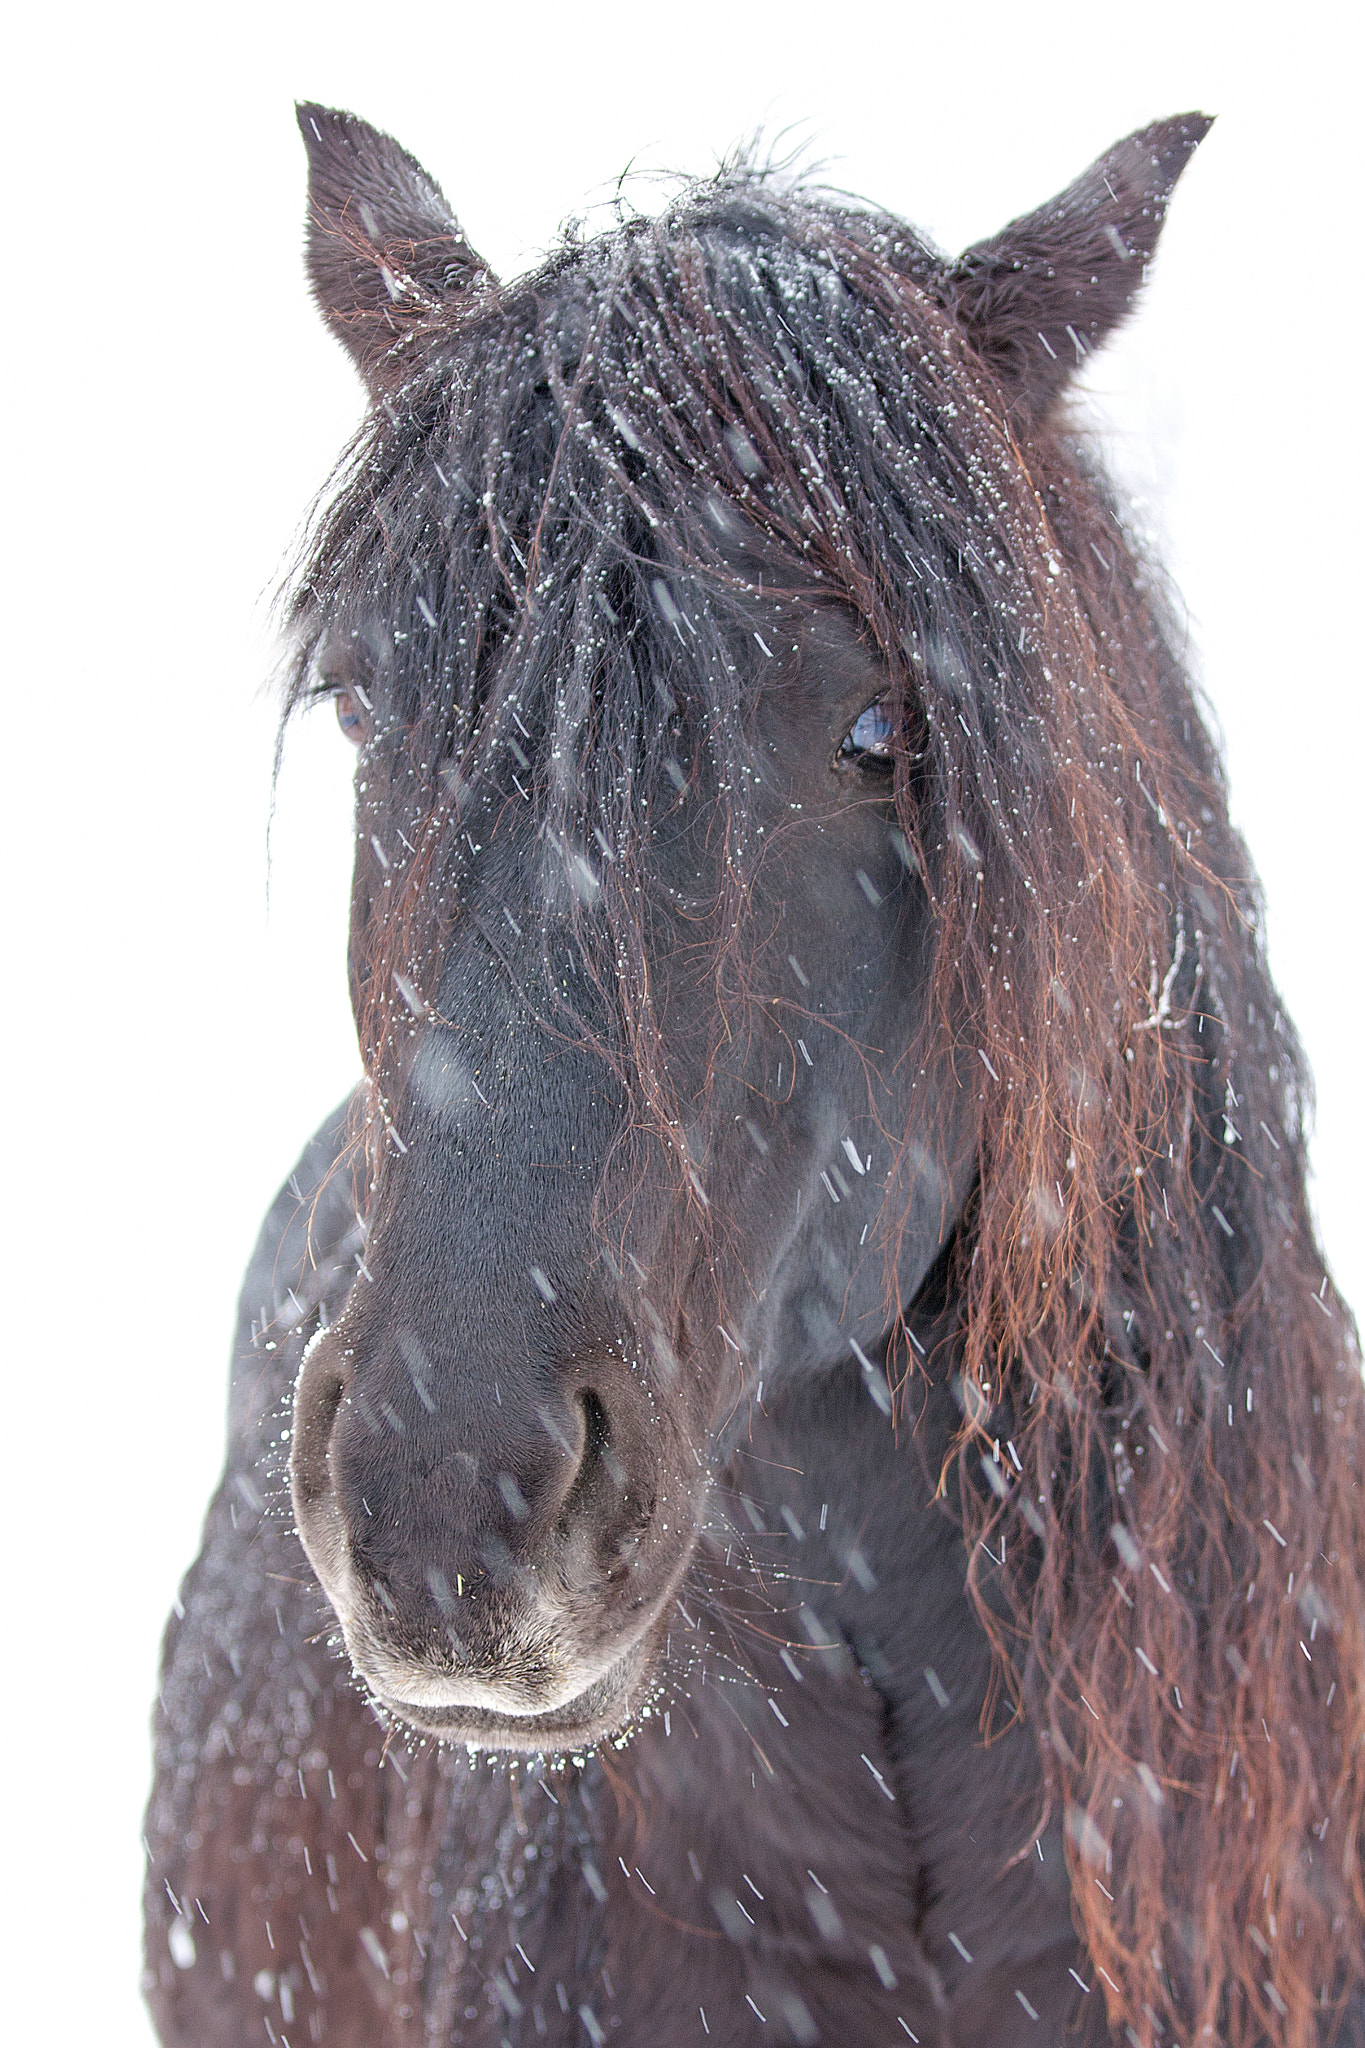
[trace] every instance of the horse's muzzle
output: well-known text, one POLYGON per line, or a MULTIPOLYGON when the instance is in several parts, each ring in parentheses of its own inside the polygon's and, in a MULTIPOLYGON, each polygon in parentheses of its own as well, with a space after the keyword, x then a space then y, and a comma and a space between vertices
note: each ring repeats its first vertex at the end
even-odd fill
POLYGON ((699 1505, 689 1497, 670 1513, 661 1490, 657 1438, 629 1425, 629 1385, 598 1392, 543 1380, 512 1404, 510 1379, 494 1409, 503 1427, 490 1427, 487 1405, 470 1402, 466 1376, 399 1408, 396 1378, 360 1369, 342 1322, 310 1344, 296 1388, 291 1477, 296 1526, 320 1583, 337 1614, 354 1668, 384 1708, 424 1733, 486 1747, 530 1751, 579 1747, 621 1727, 649 1693, 658 1616, 688 1563, 699 1505))
POLYGON ((639 1639, 594 1674, 565 1670, 557 1683, 546 1686, 543 1704, 530 1708, 524 1690, 481 1680, 469 1673, 440 1677, 427 1668, 408 1670, 387 1655, 352 1651, 353 1661, 380 1705, 411 1728, 443 1741, 511 1752, 556 1752, 585 1748, 620 1729, 635 1716, 650 1694, 654 1663, 649 1625, 639 1639))

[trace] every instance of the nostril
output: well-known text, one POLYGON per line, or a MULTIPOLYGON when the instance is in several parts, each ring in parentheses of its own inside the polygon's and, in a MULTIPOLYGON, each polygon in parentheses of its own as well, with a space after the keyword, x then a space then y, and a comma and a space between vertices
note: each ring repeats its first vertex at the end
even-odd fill
POLYGON ((592 1389, 583 1389, 576 1397, 581 1423, 581 1448, 576 1474, 562 1505, 558 1521, 558 1530, 561 1538, 568 1536, 570 1526, 593 1496, 595 1478, 602 1468, 602 1452, 607 1442, 608 1428, 606 1413, 600 1399, 592 1389))
POLYGON ((295 1394, 291 1467, 296 1501, 306 1505, 313 1504, 330 1491, 328 1452, 333 1426, 346 1389, 346 1377, 334 1352, 325 1347, 325 1340, 316 1340, 304 1359, 295 1394))
POLYGON ((605 1409, 598 1395, 590 1388, 582 1391, 579 1398, 584 1417, 585 1437, 584 1466, 594 1457, 600 1457, 609 1440, 609 1428, 605 1409))
POLYGON ((583 1445, 578 1470, 562 1508, 559 1525, 562 1535, 573 1520, 596 1504, 600 1508, 605 1505, 604 1496, 619 1497, 624 1492, 626 1477, 624 1468, 614 1449, 609 1418, 600 1396, 591 1387, 580 1391, 577 1397, 583 1425, 583 1445))
POLYGON ((618 1493, 624 1490, 626 1479, 625 1470, 613 1447, 612 1433, 606 1411, 599 1397, 590 1389, 583 1395, 587 1444, 595 1461, 602 1467, 613 1487, 618 1493))

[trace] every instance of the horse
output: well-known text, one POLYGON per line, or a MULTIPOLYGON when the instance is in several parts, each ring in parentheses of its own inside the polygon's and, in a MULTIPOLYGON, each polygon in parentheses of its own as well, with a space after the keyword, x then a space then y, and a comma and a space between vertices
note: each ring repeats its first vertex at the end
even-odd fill
POLYGON ((749 155, 504 284, 470 246, 436 183, 395 141, 349 114, 303 105, 311 289, 367 387, 366 419, 308 533, 290 601, 286 715, 329 701, 358 752, 349 970, 364 1082, 313 1139, 268 1216, 245 1283, 231 1382, 226 1472, 165 1638, 148 1828, 146 1996, 167 2045, 858 2043, 1365 2043, 1362 1380, 1352 1319, 1324 1271, 1304 1191, 1309 1074, 1264 962, 1259 895, 1161 583, 1068 409, 1073 374, 1134 306, 1179 175, 1210 124, 1190 113, 1122 140, 1058 198, 952 260, 900 221, 749 155))

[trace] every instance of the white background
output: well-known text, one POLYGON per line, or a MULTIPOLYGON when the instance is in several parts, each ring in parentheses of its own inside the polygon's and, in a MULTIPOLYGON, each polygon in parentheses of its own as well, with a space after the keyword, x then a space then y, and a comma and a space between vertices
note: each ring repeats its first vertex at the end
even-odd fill
POLYGON ((1189 604, 1191 653, 1227 734, 1235 807, 1268 887, 1271 959, 1319 1074, 1318 1201, 1327 1253, 1346 1291, 1365 1302, 1359 1093, 1361 716, 1360 73, 1352 9, 1070 4, 694 0, 664 5, 255 4, 52 8, 8 43, 4 129, 5 565, 6 1094, 5 1710, 6 2035, 17 2042, 147 2044, 137 1993, 138 1833, 158 1632, 216 1473, 232 1298, 262 1210, 312 1127, 350 1085, 356 1064, 343 980, 350 753, 327 718, 292 739, 280 787, 267 898, 272 646, 266 610, 304 510, 359 415, 359 386, 307 302, 301 266, 305 163, 290 104, 299 95, 346 105, 396 132, 441 181, 476 247, 507 273, 545 249, 561 220, 605 199, 629 159, 704 173, 737 137, 794 124, 840 183, 909 216, 954 250, 1054 192, 1119 135, 1157 116, 1201 106, 1220 118, 1179 189, 1143 314, 1088 376, 1094 403, 1189 604))

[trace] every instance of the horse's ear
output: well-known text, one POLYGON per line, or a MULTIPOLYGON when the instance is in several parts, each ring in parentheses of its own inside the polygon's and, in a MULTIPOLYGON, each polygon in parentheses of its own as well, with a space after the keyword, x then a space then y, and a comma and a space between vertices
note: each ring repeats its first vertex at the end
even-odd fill
POLYGON ((1083 359, 1129 313, 1156 246, 1171 193, 1188 160, 1212 124, 1209 116, 1192 112, 1150 125, 1116 144, 1065 191, 1034 212, 1011 223, 997 235, 968 249, 948 271, 949 304, 979 353, 998 376, 1014 406, 1033 422, 1041 421, 1083 359))
POLYGON ((395 140, 351 114, 304 102, 295 109, 309 160, 307 260, 312 289, 324 319, 346 348, 372 391, 386 382, 385 365, 397 343, 450 301, 494 280, 488 267, 470 247, 437 184, 395 140))

